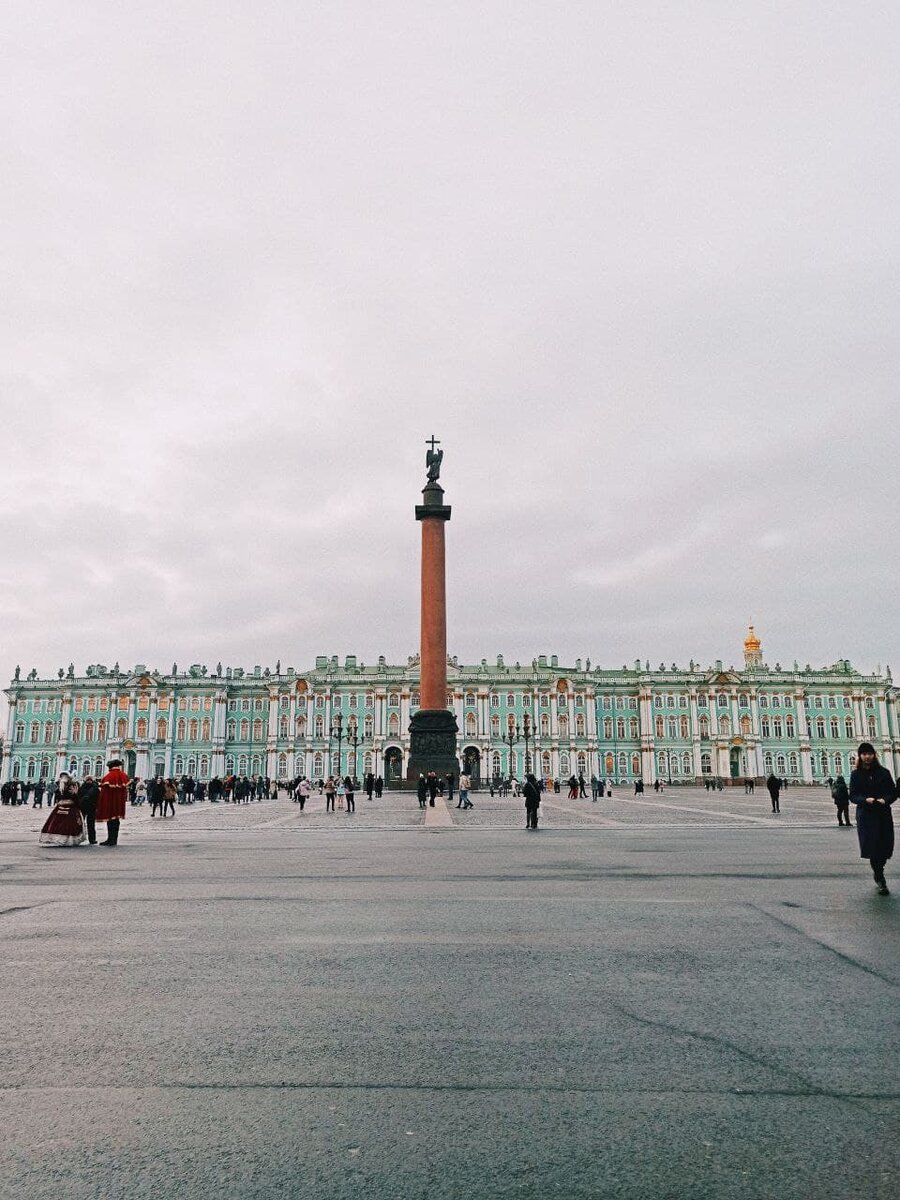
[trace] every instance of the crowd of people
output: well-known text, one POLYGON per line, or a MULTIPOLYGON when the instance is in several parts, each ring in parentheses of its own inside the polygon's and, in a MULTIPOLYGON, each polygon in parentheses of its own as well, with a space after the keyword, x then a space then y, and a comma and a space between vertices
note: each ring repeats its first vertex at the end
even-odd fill
MULTIPOLYGON (((352 776, 331 775, 314 783, 301 775, 290 781, 274 781, 264 776, 216 776, 207 783, 187 775, 175 778, 129 779, 121 760, 111 759, 106 774, 99 781, 89 774, 80 781, 64 772, 55 783, 9 781, 0 788, 0 799, 4 805, 25 805, 31 797, 33 808, 42 808, 45 796, 52 808, 38 839, 45 846, 76 846, 86 842, 111 847, 117 846, 121 820, 125 818, 127 805, 152 804, 151 817, 175 815, 176 806, 200 802, 246 804, 276 797, 283 789, 302 811, 315 786, 326 799, 326 812, 338 809, 355 814, 355 794, 362 790, 369 801, 383 794, 384 780, 368 772, 361 783, 352 776), (97 843, 96 823, 106 823, 107 839, 97 843)), ((856 764, 848 783, 841 774, 829 782, 839 825, 850 827, 850 804, 854 804, 861 857, 869 860, 878 892, 889 896, 884 867, 893 854, 894 836, 891 808, 900 791, 889 770, 879 763, 873 744, 864 741, 859 747, 856 764)), ((420 774, 416 790, 420 807, 434 806, 437 796, 458 797, 457 809, 473 809, 471 776, 464 770, 457 779, 452 772, 442 776, 433 771, 420 774)), ((524 796, 527 830, 535 831, 543 792, 560 793, 559 780, 539 779, 529 772, 521 786, 515 778, 490 780, 490 794, 524 796)), ((787 783, 773 774, 765 780, 774 815, 780 813, 780 796, 787 783)), ((612 795, 613 780, 591 776, 591 800, 612 795)), ((568 777, 568 798, 587 798, 587 782, 583 774, 568 777)), ((644 792, 641 779, 635 782, 635 795, 644 792)))

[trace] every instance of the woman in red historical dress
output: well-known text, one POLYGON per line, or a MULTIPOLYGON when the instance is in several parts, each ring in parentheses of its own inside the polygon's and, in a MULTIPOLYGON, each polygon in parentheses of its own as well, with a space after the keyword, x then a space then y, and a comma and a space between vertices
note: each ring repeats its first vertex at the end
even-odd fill
POLYGON ((39 844, 46 846, 58 846, 62 847, 77 846, 84 842, 86 838, 82 814, 77 804, 78 785, 70 776, 64 775, 60 777, 59 799, 51 811, 40 833, 39 844))
POLYGON ((109 761, 107 765, 109 769, 100 782, 100 794, 98 799, 95 820, 107 822, 107 839, 99 844, 103 846, 117 846, 120 821, 125 818, 128 795, 129 778, 122 768, 122 760, 115 759, 109 761))

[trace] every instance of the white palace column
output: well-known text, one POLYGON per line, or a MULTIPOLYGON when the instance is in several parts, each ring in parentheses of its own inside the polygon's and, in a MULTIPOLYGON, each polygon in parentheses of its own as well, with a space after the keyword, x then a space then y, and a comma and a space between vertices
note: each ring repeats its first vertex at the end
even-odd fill
POLYGON ((14 742, 15 725, 18 701, 18 696, 9 701, 9 707, 6 736, 2 750, 2 761, 0 761, 0 783, 4 783, 9 780, 11 772, 12 749, 14 742))
POLYGON ((689 693, 689 708, 692 745, 693 771, 695 780, 699 780, 702 776, 702 750, 699 729, 699 719, 696 687, 691 686, 689 693))
POLYGON ((57 749, 56 779, 67 767, 67 749, 70 731, 72 708, 72 696, 71 691, 67 689, 63 694, 61 709, 59 737, 57 749))
POLYGON ((805 783, 811 783, 813 778, 808 716, 805 703, 805 692, 799 688, 795 693, 795 703, 797 719, 797 725, 800 741, 801 776, 805 783))
POLYGON ((266 775, 270 780, 278 778, 277 765, 278 708, 279 699, 277 683, 269 686, 268 731, 266 745, 266 775))
POLYGON ((645 687, 639 691, 639 704, 641 747, 642 776, 645 786, 652 786, 657 779, 655 755, 655 745, 653 727, 652 689, 645 687))
POLYGON ((763 749, 761 741, 759 710, 757 693, 754 689, 750 695, 750 706, 752 730, 755 741, 755 748, 754 752, 755 764, 754 774, 761 778, 765 777, 763 754, 763 749))
POLYGON ((215 692, 213 715, 213 737, 211 761, 211 777, 225 778, 225 746, 227 711, 227 692, 223 689, 215 692))

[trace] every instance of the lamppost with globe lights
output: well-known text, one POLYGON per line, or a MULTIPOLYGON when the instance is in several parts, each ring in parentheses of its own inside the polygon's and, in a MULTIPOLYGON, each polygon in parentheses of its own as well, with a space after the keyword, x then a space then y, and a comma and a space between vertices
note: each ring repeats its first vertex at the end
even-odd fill
POLYGON ((337 740, 338 746, 338 760, 337 775, 341 776, 341 746, 343 735, 343 720, 342 713, 338 712, 334 714, 331 732, 331 736, 337 740))
POLYGON ((352 763, 353 765, 351 774, 354 781, 357 779, 357 752, 362 740, 359 736, 357 726, 351 725, 350 730, 347 736, 348 746, 352 747, 353 754, 352 763))
POLYGON ((504 735, 502 740, 509 745, 508 766, 507 776, 510 780, 513 776, 512 765, 512 760, 513 746, 520 740, 521 732, 518 725, 510 723, 507 728, 507 733, 504 735))

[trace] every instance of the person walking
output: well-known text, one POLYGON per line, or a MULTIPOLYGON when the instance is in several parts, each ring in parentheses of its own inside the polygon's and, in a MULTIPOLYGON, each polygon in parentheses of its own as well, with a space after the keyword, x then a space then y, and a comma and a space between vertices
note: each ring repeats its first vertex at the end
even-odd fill
POLYGON ((384 783, 382 775, 376 776, 374 787, 375 791, 375 796, 378 800, 382 798, 384 783))
POLYGON ((210 780, 208 789, 209 799, 210 803, 220 803, 224 786, 220 777, 217 775, 210 780))
POLYGON ((335 810, 335 781, 333 776, 329 776, 325 782, 324 788, 326 801, 326 812, 330 811, 333 813, 335 810))
POLYGON ((527 774, 523 790, 526 812, 526 829, 537 831, 538 827, 538 812, 541 800, 540 791, 537 784, 536 777, 532 774, 527 774))
POLYGON ((435 800, 438 790, 438 781, 436 773, 430 770, 427 775, 429 806, 435 807, 435 800))
POLYGON ((428 793, 428 787, 427 780, 424 773, 420 773, 417 782, 417 796, 420 809, 425 809, 427 803, 428 793))
POLYGON ((897 789, 890 771, 879 763, 872 743, 862 742, 858 748, 857 767, 850 773, 849 798, 856 806, 856 819, 861 858, 869 859, 877 889, 882 896, 890 895, 884 872, 886 861, 893 856, 894 834, 891 807, 896 797, 897 789))
POLYGON ((165 818, 167 809, 171 807, 171 814, 174 819, 175 813, 175 805, 178 794, 177 782, 171 777, 163 781, 163 802, 162 817, 165 818))
POLYGON ((831 790, 832 798, 837 810, 837 820, 840 827, 846 823, 847 828, 851 825, 849 810, 850 799, 848 785, 841 773, 834 779, 831 790))
POLYGON ((367 772, 364 781, 364 789, 367 797, 367 801, 371 802, 372 800, 375 783, 375 778, 373 772, 367 772))
POLYGON ((148 787, 146 779, 141 779, 136 782, 135 793, 135 805, 140 806, 146 803, 148 787))
POLYGON ((634 795, 643 795, 644 791, 644 784, 642 778, 638 778, 635 782, 634 789, 634 795))
POLYGON ((579 791, 578 796, 580 798, 587 798, 586 785, 586 780, 583 772, 579 772, 577 779, 579 791))
POLYGON ((455 778, 453 772, 451 771, 446 774, 447 798, 449 803, 452 803, 455 789, 455 778))
POLYGON ((343 784, 345 795, 347 814, 355 813, 355 795, 353 779, 349 775, 344 778, 343 784))
POLYGON ((84 818, 89 845, 97 845, 96 828, 96 814, 100 791, 99 784, 89 775, 82 782, 77 794, 76 802, 84 818))
POLYGON ((339 777, 335 783, 335 791, 337 799, 337 806, 340 810, 344 808, 345 792, 345 785, 343 780, 339 777))
POLYGON ((469 798, 469 791, 471 787, 471 779, 467 772, 461 772, 459 780, 459 804, 456 806, 465 809, 475 807, 469 798))
POLYGON ((96 810, 95 820, 107 823, 107 839, 99 845, 111 847, 117 846, 121 819, 125 818, 127 805, 129 780, 127 775, 122 768, 123 764, 121 759, 113 759, 108 762, 108 771, 100 781, 99 794, 96 810))
POLYGON ((301 813, 305 811, 305 804, 311 793, 311 785, 309 780, 304 777, 297 787, 296 792, 301 813))
POLYGON ((45 791, 45 785, 43 780, 39 779, 35 785, 33 795, 33 808, 43 808, 43 799, 45 791))
POLYGON ((780 814, 780 803, 779 799, 782 786, 781 780, 771 773, 766 782, 767 789, 770 795, 773 814, 780 814))

